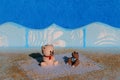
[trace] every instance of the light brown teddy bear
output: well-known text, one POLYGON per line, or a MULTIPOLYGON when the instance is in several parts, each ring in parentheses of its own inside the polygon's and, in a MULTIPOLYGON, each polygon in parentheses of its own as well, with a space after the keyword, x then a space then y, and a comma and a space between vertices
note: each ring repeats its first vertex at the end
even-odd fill
POLYGON ((54 49, 53 45, 44 45, 46 46, 42 46, 41 48, 43 56, 43 62, 41 62, 41 66, 45 66, 52 65, 50 66, 55 65, 55 67, 58 63, 58 61, 55 61, 54 53, 54 49))
POLYGON ((80 62, 79 57, 79 56, 78 52, 74 51, 72 54, 72 57, 68 58, 67 64, 72 66, 73 67, 74 67, 78 66, 80 62))

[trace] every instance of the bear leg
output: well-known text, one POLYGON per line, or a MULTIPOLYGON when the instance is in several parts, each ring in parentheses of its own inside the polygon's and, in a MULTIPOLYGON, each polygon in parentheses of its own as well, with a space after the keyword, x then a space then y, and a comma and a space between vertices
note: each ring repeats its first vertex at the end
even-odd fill
POLYGON ((44 62, 41 62, 41 66, 43 67, 48 65, 44 62))
POLYGON ((58 65, 58 61, 54 61, 54 64, 55 66, 58 65))
POLYGON ((79 65, 80 61, 78 60, 77 60, 73 63, 72 67, 75 67, 79 65))
POLYGON ((67 64, 72 65, 72 59, 70 57, 67 62, 67 64))

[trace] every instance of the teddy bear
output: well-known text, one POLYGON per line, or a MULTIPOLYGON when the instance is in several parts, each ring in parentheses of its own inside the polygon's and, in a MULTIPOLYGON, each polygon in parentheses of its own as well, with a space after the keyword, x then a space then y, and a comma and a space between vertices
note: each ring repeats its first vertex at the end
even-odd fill
POLYGON ((54 46, 52 45, 45 45, 41 47, 42 52, 43 56, 43 63, 42 61, 40 65, 43 66, 50 66, 55 65, 55 67, 58 63, 59 62, 55 60, 54 53, 54 46))
POLYGON ((79 56, 78 52, 74 51, 73 53, 72 51, 72 57, 68 58, 67 63, 67 64, 72 66, 73 67, 77 67, 79 64, 80 63, 79 56))

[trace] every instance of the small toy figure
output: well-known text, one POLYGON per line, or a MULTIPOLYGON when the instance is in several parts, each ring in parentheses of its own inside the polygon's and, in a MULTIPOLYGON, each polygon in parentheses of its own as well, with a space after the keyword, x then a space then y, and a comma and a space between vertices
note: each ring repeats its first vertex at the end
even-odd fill
POLYGON ((80 61, 79 60, 79 56, 78 52, 74 51, 72 54, 72 57, 68 58, 67 64, 72 65, 70 66, 75 67, 79 65, 80 61))
POLYGON ((41 62, 41 66, 55 65, 59 64, 58 63, 58 61, 55 61, 54 53, 54 49, 53 45, 44 45, 46 46, 42 46, 41 48, 43 56, 43 62, 41 62))

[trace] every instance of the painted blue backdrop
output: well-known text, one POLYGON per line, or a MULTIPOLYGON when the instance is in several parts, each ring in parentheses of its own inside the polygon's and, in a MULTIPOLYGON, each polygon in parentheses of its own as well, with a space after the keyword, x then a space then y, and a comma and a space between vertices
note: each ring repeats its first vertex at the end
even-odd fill
POLYGON ((112 26, 120 28, 120 0, 0 0, 0 24, 4 23, 5 22, 13 22, 26 26, 26 27, 39 29, 47 27, 53 23, 54 23, 63 27, 68 28, 76 28, 89 24, 89 23, 98 21, 101 22, 108 24, 112 26))

